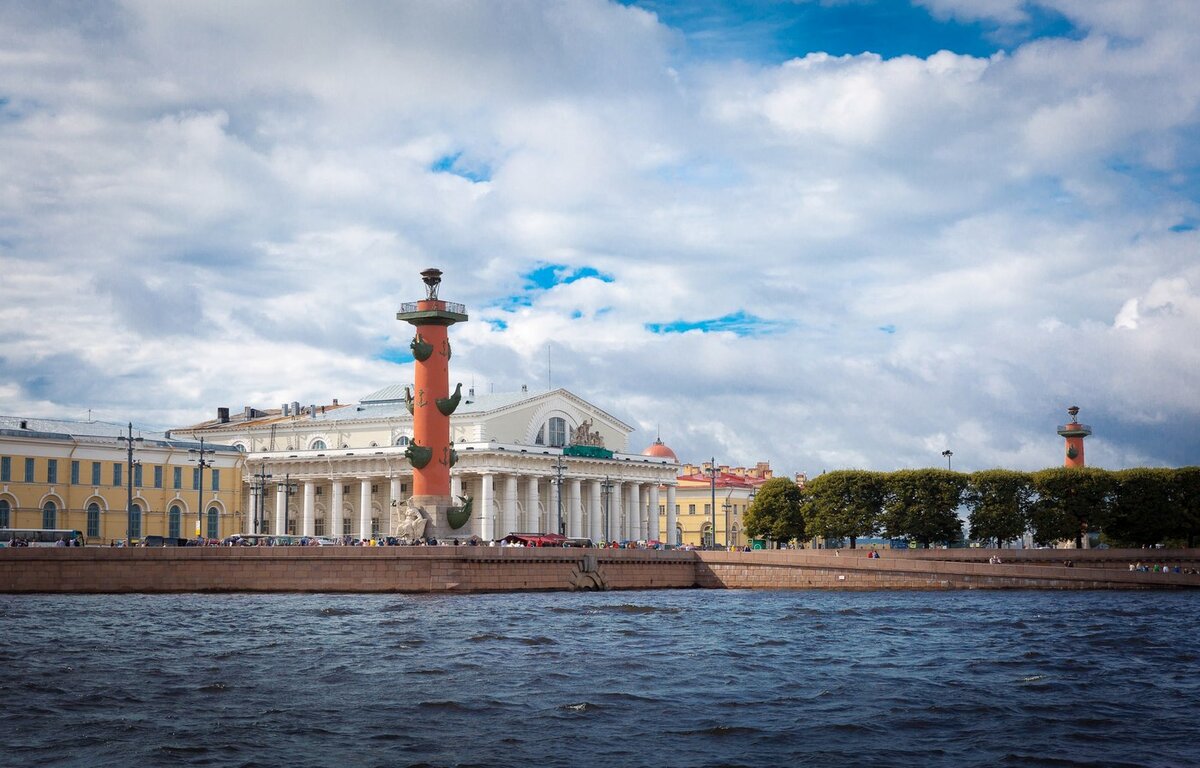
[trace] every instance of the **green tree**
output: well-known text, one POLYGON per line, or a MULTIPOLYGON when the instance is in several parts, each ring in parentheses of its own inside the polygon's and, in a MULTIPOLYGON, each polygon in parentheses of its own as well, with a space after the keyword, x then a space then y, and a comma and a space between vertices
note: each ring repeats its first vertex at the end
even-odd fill
POLYGON ((1171 533, 1173 537, 1186 539, 1186 546, 1190 548, 1195 547, 1197 537, 1200 533, 1200 467, 1191 466, 1175 469, 1172 485, 1171 501, 1177 510, 1176 527, 1171 533))
POLYGON ((753 501, 744 516, 744 527, 747 535, 753 538, 765 538, 780 542, 804 538, 806 527, 802 509, 801 491, 793 481, 784 477, 777 477, 766 481, 758 490, 753 501))
POLYGON ((1172 492, 1176 477, 1176 470, 1153 468, 1132 468, 1112 473, 1113 489, 1111 511, 1104 526, 1105 538, 1115 544, 1130 546, 1149 546, 1161 542, 1178 529, 1178 508, 1174 501, 1172 492))
POLYGON ((970 538, 980 541, 994 541, 998 548, 1003 542, 1020 538, 1027 529, 1033 495, 1030 473, 1001 469, 978 471, 970 475, 963 500, 969 511, 970 538))
POLYGON ((849 539, 851 549, 855 548, 858 537, 873 535, 879 531, 879 520, 885 493, 884 474, 862 470, 840 470, 821 475, 809 482, 804 489, 805 511, 810 535, 822 538, 849 539))
POLYGON ((957 514, 967 483, 967 475, 947 470, 933 469, 895 471, 886 476, 887 492, 882 517, 883 526, 890 537, 910 537, 926 548, 933 542, 951 543, 962 540, 962 524, 957 514))
POLYGON ((1032 473, 1032 483, 1038 498, 1032 509, 1030 518, 1035 540, 1040 544, 1049 544, 1061 540, 1074 540, 1077 548, 1082 548, 1082 537, 1088 530, 1101 530, 1108 517, 1111 506, 1113 482, 1111 473, 1102 469, 1086 467, 1056 467, 1032 473))

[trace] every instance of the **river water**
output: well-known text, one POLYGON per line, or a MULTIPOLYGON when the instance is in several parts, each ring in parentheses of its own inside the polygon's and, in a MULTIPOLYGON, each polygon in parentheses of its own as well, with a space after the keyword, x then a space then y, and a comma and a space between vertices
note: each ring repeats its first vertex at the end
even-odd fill
POLYGON ((38 766, 846 766, 1200 766, 1200 672, 1195 593, 961 591, 957 592, 686 591, 470 595, 200 595, 0 596, 0 765, 38 766))

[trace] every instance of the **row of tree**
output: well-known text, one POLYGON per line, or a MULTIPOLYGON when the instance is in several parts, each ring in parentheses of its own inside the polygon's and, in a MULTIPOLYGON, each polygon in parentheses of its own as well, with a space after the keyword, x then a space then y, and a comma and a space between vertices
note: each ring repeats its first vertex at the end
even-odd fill
POLYGON ((1035 544, 1047 545, 1066 540, 1081 546, 1083 537, 1095 531, 1111 546, 1149 546, 1166 542, 1194 547, 1200 530, 1200 467, 1170 468, 1137 468, 1117 471, 1062 467, 1030 472, 995 469, 968 474, 938 469, 902 470, 889 473, 848 469, 822 474, 801 488, 787 478, 773 478, 762 485, 744 518, 745 531, 752 537, 784 541, 811 539, 848 539, 853 549, 858 538, 878 535, 911 540, 922 546, 961 543, 963 533, 959 510, 966 508, 970 540, 999 545, 1031 533, 1035 544))

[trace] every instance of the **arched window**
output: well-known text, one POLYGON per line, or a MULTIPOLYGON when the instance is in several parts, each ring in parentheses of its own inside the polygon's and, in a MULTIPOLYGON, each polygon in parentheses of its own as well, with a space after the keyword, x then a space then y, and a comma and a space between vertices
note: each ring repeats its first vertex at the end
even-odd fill
POLYGON ((310 450, 326 450, 327 448, 325 441, 318 439, 314 441, 310 447, 310 450))
POLYGON ((701 530, 702 545, 708 547, 713 546, 713 531, 710 523, 704 523, 701 530))
POLYGON ((343 526, 342 535, 348 536, 353 534, 352 526, 353 522, 350 515, 343 515, 343 526))
POLYGON ((5 528, 12 527, 10 518, 11 512, 11 508, 10 503, 6 500, 0 500, 0 527, 5 528))
POLYGON ((326 536, 326 522, 324 517, 316 517, 314 523, 314 536, 326 536))
POLYGON ((549 442, 550 447, 562 447, 566 445, 566 421, 561 417, 551 417, 548 422, 549 442))
POLYGON ((683 544, 683 530, 681 526, 677 526, 676 531, 676 535, 675 544, 683 544))
POLYGON ((129 534, 131 538, 141 538, 141 507, 134 503, 131 507, 130 519, 129 524, 130 530, 129 534))
POLYGON ((97 502, 92 502, 87 508, 87 521, 86 525, 87 529, 86 534, 89 538, 98 538, 100 535, 100 508, 97 502))
POLYGON ((218 515, 218 509, 215 507, 209 507, 207 517, 207 531, 206 536, 210 539, 214 539, 219 538, 218 515))
POLYGON ((43 513, 42 528, 49 529, 57 528, 57 509, 54 501, 47 501, 43 508, 43 513))
POLYGON ((396 445, 403 447, 409 445, 410 440, 408 436, 403 436, 403 435, 396 439, 396 445))
POLYGON ((182 515, 180 506, 176 505, 172 505, 168 514, 168 537, 177 538, 181 537, 181 521, 182 515))

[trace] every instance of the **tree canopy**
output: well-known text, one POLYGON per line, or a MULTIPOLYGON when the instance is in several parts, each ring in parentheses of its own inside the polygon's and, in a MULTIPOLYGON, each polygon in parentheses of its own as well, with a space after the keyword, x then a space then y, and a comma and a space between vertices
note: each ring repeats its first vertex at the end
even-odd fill
POLYGON ((1058 467, 1032 473, 1032 483, 1038 497, 1030 516, 1034 539, 1040 544, 1049 544, 1061 540, 1074 540, 1077 548, 1082 548, 1082 538, 1089 530, 1102 528, 1110 513, 1114 481, 1111 473, 1101 469, 1086 467, 1058 467))
POLYGON ((878 532, 885 490, 884 477, 882 473, 859 470, 842 470, 822 474, 808 483, 804 490, 805 513, 810 535, 822 538, 849 539, 851 548, 855 548, 858 537, 873 535, 878 532))
POLYGON ((994 541, 998 548, 1003 542, 1020 538, 1027 530, 1033 495, 1029 473, 1012 470, 995 469, 976 472, 970 475, 963 500, 969 511, 970 538, 981 541, 994 541))
POLYGON ((962 541, 962 526, 957 514, 967 482, 966 475, 948 470, 933 469, 895 471, 887 475, 887 493, 884 503, 882 522, 889 536, 896 538, 905 537, 915 540, 924 548, 935 542, 950 543, 962 541))
POLYGON ((744 518, 744 525, 747 535, 754 538, 765 538, 781 542, 806 538, 806 525, 802 510, 801 491, 793 481, 784 477, 768 479, 759 489, 744 518))

